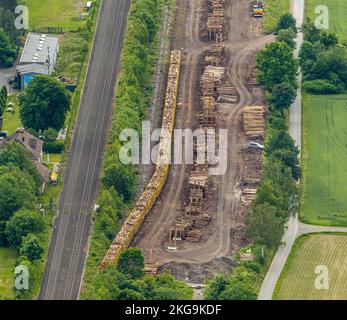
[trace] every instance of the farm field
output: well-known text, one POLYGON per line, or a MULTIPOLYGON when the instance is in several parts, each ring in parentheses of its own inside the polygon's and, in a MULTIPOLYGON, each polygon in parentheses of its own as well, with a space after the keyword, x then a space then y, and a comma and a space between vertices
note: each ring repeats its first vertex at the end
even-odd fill
POLYGON ((338 300, 347 299, 347 293, 345 285, 347 282, 347 235, 324 234, 304 235, 297 240, 289 257, 275 289, 273 299, 280 300, 338 300), (315 280, 320 275, 315 273, 317 266, 325 266, 328 268, 329 284, 328 289, 316 289, 315 280))
POLYGON ((24 4, 28 6, 29 10, 29 24, 31 28, 50 27, 62 27, 67 28, 70 30, 76 30, 85 23, 84 19, 81 15, 84 11, 84 7, 85 1, 75 0, 55 1, 57 0, 24 0, 24 4))
POLYGON ((320 5, 324 5, 328 7, 329 11, 329 31, 336 33, 343 42, 347 42, 347 22, 346 18, 347 8, 347 1, 343 0, 306 0, 305 4, 306 6, 306 16, 310 17, 314 21, 317 16, 315 13, 315 8, 320 5))
POLYGON ((347 95, 332 95, 318 96, 304 95, 303 102, 303 139, 302 168, 303 172, 302 181, 301 210, 300 218, 303 222, 320 225, 347 226, 347 172, 346 168, 347 158, 346 130, 347 110, 347 95))
POLYGON ((264 25, 264 31, 265 33, 269 33, 273 32, 279 18, 282 14, 290 11, 290 0, 278 0, 276 1, 266 2, 265 8, 264 25))
POLYGON ((0 247, 0 300, 7 299, 8 299, 12 297, 13 275, 14 277, 13 270, 15 263, 16 255, 16 251, 12 249, 8 248, 4 248, 0 247))

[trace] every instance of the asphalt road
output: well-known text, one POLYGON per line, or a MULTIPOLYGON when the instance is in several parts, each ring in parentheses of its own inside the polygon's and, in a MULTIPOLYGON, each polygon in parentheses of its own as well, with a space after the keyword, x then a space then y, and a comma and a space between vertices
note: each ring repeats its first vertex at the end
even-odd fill
MULTIPOLYGON (((278 279, 281 273, 285 263, 289 255, 298 233, 298 226, 299 224, 297 215, 296 217, 291 218, 287 225, 287 229, 282 240, 285 244, 279 248, 271 264, 262 284, 258 297, 259 300, 271 300, 278 279)), ((301 151, 301 88, 298 88, 297 97, 290 110, 290 134, 301 151)), ((292 0, 291 3, 293 15, 296 19, 298 27, 301 26, 304 20, 304 16, 305 0, 292 0)), ((300 47, 303 41, 303 37, 301 32, 298 32, 296 41, 297 45, 295 55, 297 58, 300 47)), ((300 87, 301 81, 301 74, 298 80, 300 87)))
POLYGON ((63 181, 63 186, 58 205, 59 211, 54 223, 52 237, 43 281, 39 298, 43 300, 73 300, 78 299, 87 254, 89 237, 92 227, 92 216, 99 179, 99 175, 106 138, 112 112, 116 79, 119 67, 119 63, 130 0, 103 0, 100 12, 84 88, 82 96, 69 155, 63 181))

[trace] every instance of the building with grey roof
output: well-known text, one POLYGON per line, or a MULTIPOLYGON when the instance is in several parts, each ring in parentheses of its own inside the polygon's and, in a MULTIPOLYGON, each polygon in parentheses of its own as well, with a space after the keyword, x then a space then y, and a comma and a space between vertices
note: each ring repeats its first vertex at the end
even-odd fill
POLYGON ((17 74, 20 79, 21 87, 23 91, 30 81, 38 74, 51 75, 54 69, 57 60, 59 49, 59 38, 52 36, 48 36, 44 34, 33 33, 29 33, 26 40, 19 63, 17 67, 17 74))

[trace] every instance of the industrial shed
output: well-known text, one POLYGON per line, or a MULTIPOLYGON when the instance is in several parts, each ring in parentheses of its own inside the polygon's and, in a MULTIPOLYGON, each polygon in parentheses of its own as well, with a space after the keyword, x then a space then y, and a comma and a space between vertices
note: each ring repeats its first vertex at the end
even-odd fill
POLYGON ((28 84, 35 76, 39 74, 44 75, 51 75, 54 69, 57 60, 59 49, 59 38, 52 36, 48 36, 44 34, 33 33, 29 33, 27 37, 26 41, 20 60, 19 64, 16 70, 17 75, 20 81, 21 90, 24 90, 28 84))

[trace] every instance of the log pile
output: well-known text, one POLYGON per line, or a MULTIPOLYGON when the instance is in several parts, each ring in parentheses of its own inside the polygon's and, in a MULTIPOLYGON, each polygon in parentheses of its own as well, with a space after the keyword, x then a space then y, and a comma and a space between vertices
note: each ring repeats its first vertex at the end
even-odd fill
POLYGON ((217 90, 219 97, 219 101, 223 102, 232 103, 236 103, 239 101, 240 97, 238 92, 235 86, 229 85, 224 85, 220 87, 217 90))
POLYGON ((249 106, 244 108, 243 115, 243 125, 245 133, 248 138, 255 138, 262 137, 264 136, 265 126, 265 107, 261 106, 249 106))
POLYGON ((243 189, 242 192, 242 196, 241 198, 243 202, 247 203, 247 204, 252 202, 256 198, 256 194, 257 190, 255 189, 243 189))
POLYGON ((225 25, 226 21, 225 16, 225 0, 210 0, 209 3, 209 12, 206 24, 210 40, 214 40, 217 42, 222 42, 223 40, 223 29, 225 25))
MULTIPOLYGON (((158 164, 152 177, 149 183, 135 205, 135 207, 125 221, 112 243, 108 251, 101 264, 102 269, 110 263, 115 263, 123 250, 127 248, 140 227, 143 221, 152 208, 160 193, 166 181, 168 172, 170 155, 171 137, 167 139, 161 139, 159 146, 158 164)), ((181 61, 181 50, 173 50, 171 53, 165 102, 163 114, 162 127, 172 134, 174 126, 174 122, 176 109, 176 102, 178 89, 181 61)))

